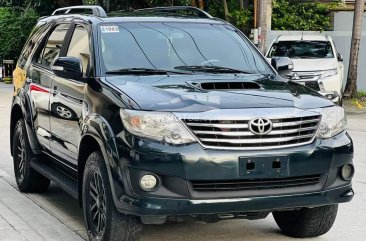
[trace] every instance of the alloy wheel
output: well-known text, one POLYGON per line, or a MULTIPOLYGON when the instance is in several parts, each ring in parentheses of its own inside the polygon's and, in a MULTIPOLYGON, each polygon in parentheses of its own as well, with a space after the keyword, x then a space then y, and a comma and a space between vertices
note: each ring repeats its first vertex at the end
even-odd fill
POLYGON ((106 197, 105 188, 102 179, 101 175, 98 171, 94 171, 92 174, 90 181, 89 196, 90 213, 93 227, 98 236, 102 236, 105 230, 106 224, 106 197))
POLYGON ((57 106, 56 110, 58 115, 64 118, 69 119, 72 117, 72 113, 66 108, 61 106, 57 106))
POLYGON ((16 162, 18 174, 17 177, 19 183, 20 183, 24 180, 25 172, 25 163, 26 155, 25 140, 23 134, 22 128, 20 128, 18 135, 18 141, 16 157, 17 157, 17 164, 16 162))

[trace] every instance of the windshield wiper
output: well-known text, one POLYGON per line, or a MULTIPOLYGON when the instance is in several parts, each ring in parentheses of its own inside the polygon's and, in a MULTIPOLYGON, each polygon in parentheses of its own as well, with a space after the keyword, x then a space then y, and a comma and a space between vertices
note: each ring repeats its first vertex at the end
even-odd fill
POLYGON ((175 69, 187 70, 195 72, 195 71, 202 72, 224 73, 235 73, 254 74, 252 73, 241 70, 231 68, 227 67, 218 66, 212 65, 202 65, 204 66, 198 65, 189 65, 185 66, 176 66, 175 69))
POLYGON ((125 74, 127 75, 131 74, 136 75, 155 75, 164 74, 177 73, 182 74, 182 72, 166 70, 155 69, 147 68, 125 68, 121 69, 118 69, 107 71, 106 74, 112 74, 121 75, 125 74))

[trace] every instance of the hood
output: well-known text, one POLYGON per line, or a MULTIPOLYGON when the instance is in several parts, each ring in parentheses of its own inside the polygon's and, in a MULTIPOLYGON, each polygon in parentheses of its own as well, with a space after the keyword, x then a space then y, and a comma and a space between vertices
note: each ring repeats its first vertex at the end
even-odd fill
POLYGON ((270 108, 293 107, 306 109, 313 108, 319 108, 333 105, 332 102, 322 97, 317 93, 301 85, 291 82, 285 82, 282 78, 278 76, 279 80, 271 80, 263 77, 263 75, 235 75, 227 74, 225 75, 185 75, 163 76, 119 76, 107 77, 106 80, 115 86, 129 98, 129 102, 134 102, 143 110, 187 112, 199 112, 218 109, 270 108), (229 82, 258 84, 258 89, 227 89, 223 90, 211 89, 203 89, 199 87, 203 84, 222 83, 227 83, 229 82))
POLYGON ((326 58, 322 59, 290 59, 293 61, 294 65, 294 70, 292 70, 296 72, 317 71, 321 71, 326 70, 333 69, 337 67, 337 61, 333 58, 326 58))

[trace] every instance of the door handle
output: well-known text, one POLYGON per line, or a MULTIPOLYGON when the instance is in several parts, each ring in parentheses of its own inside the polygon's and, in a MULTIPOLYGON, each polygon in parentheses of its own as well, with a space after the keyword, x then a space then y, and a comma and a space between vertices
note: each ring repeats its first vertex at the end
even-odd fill
POLYGON ((52 93, 54 97, 55 96, 58 94, 58 90, 57 86, 54 86, 52 93))

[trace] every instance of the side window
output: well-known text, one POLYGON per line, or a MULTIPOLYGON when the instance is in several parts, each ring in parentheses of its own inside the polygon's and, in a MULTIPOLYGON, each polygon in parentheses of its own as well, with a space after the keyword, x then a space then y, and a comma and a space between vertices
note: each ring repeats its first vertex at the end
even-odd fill
POLYGON ((39 39, 42 34, 44 30, 45 23, 40 23, 42 24, 37 25, 32 31, 28 40, 24 46, 24 47, 19 57, 18 64, 18 65, 20 68, 24 68, 29 59, 30 56, 34 48, 40 40, 39 39))
POLYGON ((67 53, 67 56, 72 57, 76 57, 80 59, 82 63, 83 69, 83 74, 85 78, 88 70, 90 58, 90 50, 89 37, 88 32, 83 26, 77 25, 75 28, 73 35, 71 39, 67 53))
POLYGON ((51 63, 58 57, 62 47, 63 42, 69 27, 69 24, 59 24, 53 31, 49 37, 42 52, 41 53, 37 61, 39 63, 47 67, 50 67, 51 63))

